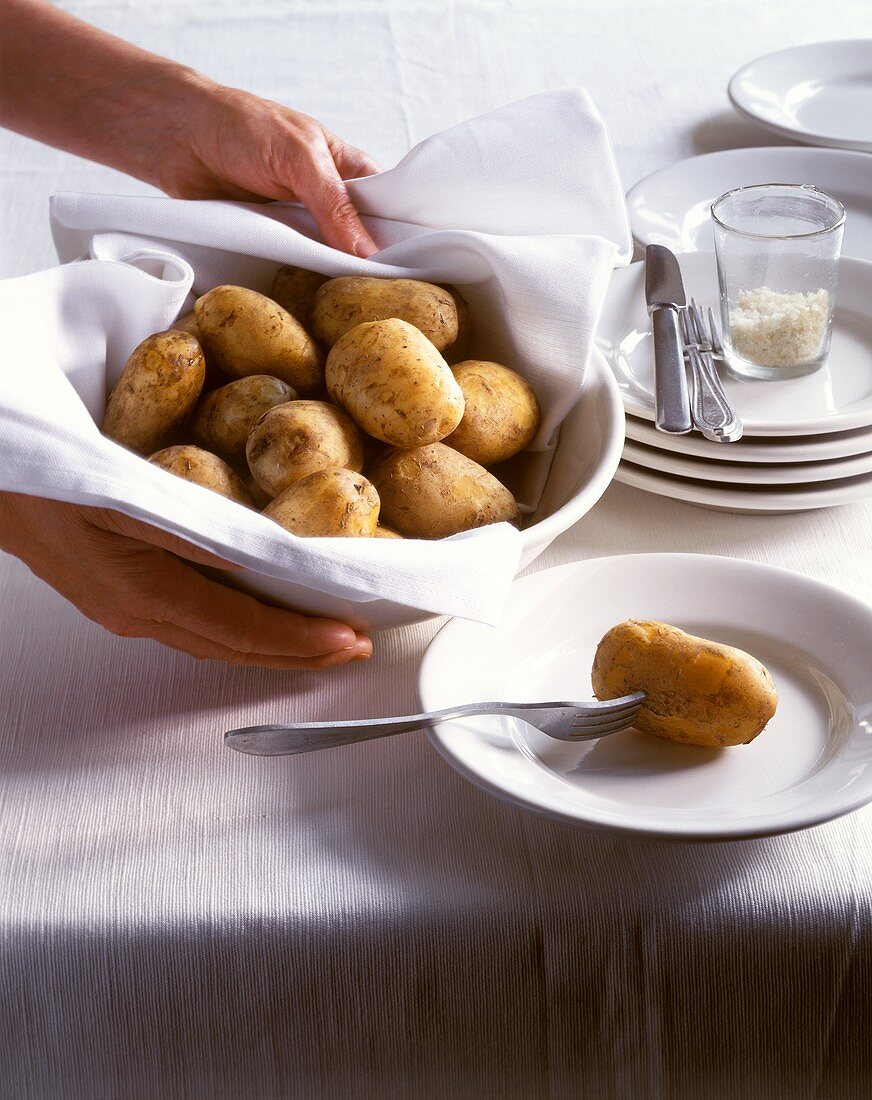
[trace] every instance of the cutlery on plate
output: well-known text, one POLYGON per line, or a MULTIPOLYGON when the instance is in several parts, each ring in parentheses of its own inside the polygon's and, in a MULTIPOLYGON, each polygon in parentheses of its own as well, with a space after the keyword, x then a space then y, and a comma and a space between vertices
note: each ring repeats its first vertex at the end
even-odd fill
POLYGON ((669 434, 685 434, 692 430, 692 424, 681 334, 679 324, 679 312, 687 305, 677 260, 671 251, 664 246, 653 244, 646 247, 645 289, 648 312, 652 321, 654 342, 655 382, 655 422, 658 429, 669 434))
POLYGON ((692 381, 692 395, 691 408, 694 425, 706 439, 717 442, 732 442, 741 438, 743 429, 720 383, 712 354, 712 345, 704 331, 701 312, 693 301, 690 306, 680 312, 680 323, 692 381))
POLYGON ((261 756, 289 755, 345 745, 418 730, 432 728, 445 721, 480 715, 495 715, 518 718, 538 729, 549 737, 568 742, 589 741, 631 727, 646 696, 644 692, 635 693, 608 701, 524 703, 492 702, 475 703, 410 716, 318 723, 300 723, 260 725, 225 732, 225 745, 240 752, 261 756))

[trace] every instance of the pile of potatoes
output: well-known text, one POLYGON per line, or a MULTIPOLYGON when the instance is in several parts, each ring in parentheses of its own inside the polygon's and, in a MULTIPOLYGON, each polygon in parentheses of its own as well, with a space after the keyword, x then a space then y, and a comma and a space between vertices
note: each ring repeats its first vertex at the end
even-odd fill
POLYGON ((521 522, 513 494, 487 469, 526 449, 538 427, 541 412, 533 390, 518 373, 498 363, 462 358, 469 350, 471 318, 457 290, 411 279, 331 278, 289 265, 279 269, 269 296, 239 286, 219 286, 205 293, 173 329, 150 336, 135 349, 109 399, 102 432, 165 470, 255 509, 299 536, 406 537, 436 539, 495 522, 521 522))

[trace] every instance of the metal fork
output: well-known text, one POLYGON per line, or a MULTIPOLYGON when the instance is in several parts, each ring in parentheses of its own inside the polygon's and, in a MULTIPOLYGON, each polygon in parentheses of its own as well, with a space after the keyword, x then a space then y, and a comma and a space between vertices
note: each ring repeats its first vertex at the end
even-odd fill
POLYGON ((694 332, 704 364, 713 387, 719 398, 733 415, 733 424, 729 441, 735 441, 742 437, 743 427, 741 419, 736 415, 722 386, 715 361, 715 356, 724 361, 724 353, 712 308, 707 309, 707 326, 701 309, 693 298, 689 307, 694 332))
POLYGON ((523 703, 494 702, 474 703, 436 711, 401 717, 319 723, 297 723, 262 725, 230 730, 225 733, 225 745, 240 752, 261 756, 290 755, 339 746, 434 727, 441 722, 479 715, 497 715, 518 718, 537 728, 549 737, 568 742, 580 742, 596 739, 632 726, 636 716, 646 697, 645 692, 636 692, 616 699, 603 701, 523 703))
POLYGON ((717 442, 732 442, 741 436, 742 428, 723 390, 715 369, 711 353, 711 345, 697 327, 698 309, 694 310, 695 302, 680 311, 680 321, 685 350, 691 371, 692 384, 691 407, 695 427, 708 439, 717 442))

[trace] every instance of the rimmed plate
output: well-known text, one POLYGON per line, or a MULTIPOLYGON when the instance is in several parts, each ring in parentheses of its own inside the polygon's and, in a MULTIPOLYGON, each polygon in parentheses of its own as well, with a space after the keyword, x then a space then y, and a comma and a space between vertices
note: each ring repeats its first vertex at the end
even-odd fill
POLYGON ((858 502, 872 496, 872 474, 861 475, 818 484, 804 484, 779 486, 721 483, 663 473, 622 460, 615 475, 616 481, 665 497, 713 510, 749 514, 783 514, 839 506, 858 502))
POLYGON ((814 145, 872 151, 872 38, 815 43, 791 48, 766 55, 746 65, 735 73, 728 86, 728 93, 734 107, 743 115, 782 135, 814 145))
POLYGON ((663 620, 694 634, 743 648, 758 657, 770 670, 780 697, 777 712, 765 731, 749 745, 722 750, 694 749, 628 730, 581 746, 553 741, 518 720, 489 717, 442 723, 429 737, 451 766, 482 789, 518 806, 569 823, 608 830, 680 838, 734 838, 774 834, 811 826, 851 811, 872 800, 872 685, 867 664, 872 645, 872 608, 834 588, 789 571, 730 558, 676 554, 643 554, 594 559, 549 569, 515 582, 503 624, 496 628, 461 620, 451 620, 431 642, 420 669, 420 693, 425 709, 493 699, 520 701, 591 698, 590 668, 597 643, 610 627, 628 618, 663 620))
POLYGON ((629 415, 626 420, 626 434, 627 438, 661 450, 713 460, 734 463, 801 463, 816 462, 872 453, 872 427, 830 434, 822 434, 781 439, 777 437, 759 438, 745 437, 728 445, 710 442, 696 432, 683 435, 672 435, 658 431, 653 423, 629 415))
POLYGON ((675 251, 713 250, 710 210, 711 203, 720 195, 734 187, 765 183, 811 183, 839 198, 847 212, 842 252, 845 256, 872 260, 872 159, 864 153, 830 149, 772 146, 767 147, 731 149, 698 156, 664 167, 635 184, 627 194, 631 228, 637 242, 663 244, 675 251))
MULTIPOLYGON (((776 381, 745 380, 721 371, 725 390, 744 423, 746 436, 788 436, 838 432, 872 425, 872 262, 844 259, 840 263, 832 344, 828 364, 805 378, 776 381)), ((617 380, 627 413, 654 421, 653 339, 645 298, 645 263, 639 262, 614 271, 597 329, 596 344, 604 353, 617 380)), ((712 254, 697 252, 678 255, 686 292, 704 307, 711 306, 719 318, 719 302, 716 266, 712 254)))
POLYGON ((650 470, 687 478, 741 485, 768 485, 781 486, 795 484, 810 486, 824 482, 872 473, 872 453, 831 461, 790 464, 767 464, 733 463, 696 458, 661 450, 628 440, 623 448, 623 457, 625 461, 650 470))

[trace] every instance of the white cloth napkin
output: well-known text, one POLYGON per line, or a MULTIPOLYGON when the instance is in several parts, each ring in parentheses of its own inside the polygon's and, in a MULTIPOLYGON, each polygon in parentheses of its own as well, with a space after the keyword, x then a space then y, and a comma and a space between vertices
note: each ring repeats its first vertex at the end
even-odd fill
POLYGON ((299 540, 259 515, 158 470, 99 434, 107 394, 134 346, 149 333, 168 326, 202 291, 224 282, 268 290, 278 264, 291 263, 326 273, 415 277, 456 284, 468 300, 476 326, 476 354, 508 363, 524 373, 538 393, 545 416, 535 446, 545 450, 562 418, 579 397, 596 322, 612 268, 632 255, 622 191, 604 126, 589 96, 576 88, 530 97, 427 139, 409 153, 394 170, 352 183, 353 194, 381 251, 370 261, 351 257, 320 243, 308 212, 292 204, 259 205, 62 194, 52 201, 52 224, 59 256, 66 266, 0 284, 0 322, 6 335, 0 365, 0 487, 81 503, 108 505, 145 520, 259 574, 358 602, 389 598, 426 611, 496 622, 517 567, 522 537, 509 525, 495 525, 435 543, 420 540, 299 540))

